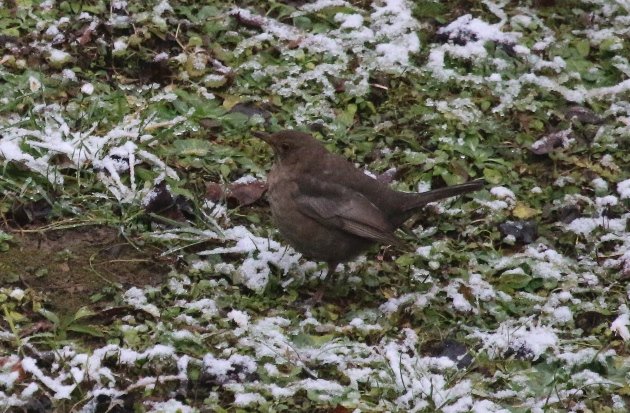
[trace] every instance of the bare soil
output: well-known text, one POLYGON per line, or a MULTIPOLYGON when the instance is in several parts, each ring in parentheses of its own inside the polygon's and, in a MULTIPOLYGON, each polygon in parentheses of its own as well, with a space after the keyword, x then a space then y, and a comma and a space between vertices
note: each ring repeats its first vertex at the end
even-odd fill
POLYGON ((91 303, 91 296, 108 286, 127 288, 134 286, 156 285, 162 282, 170 269, 168 261, 156 259, 160 251, 156 247, 146 244, 136 247, 120 236, 116 229, 105 227, 82 227, 74 229, 54 230, 19 230, 3 229, 13 236, 12 244, 8 251, 0 253, 0 285, 15 285, 41 292, 54 309, 60 312, 72 312, 80 307, 91 303))

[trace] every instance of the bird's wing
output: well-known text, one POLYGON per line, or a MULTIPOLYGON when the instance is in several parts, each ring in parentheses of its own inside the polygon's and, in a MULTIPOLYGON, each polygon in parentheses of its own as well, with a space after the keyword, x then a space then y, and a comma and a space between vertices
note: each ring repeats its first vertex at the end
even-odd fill
POLYGON ((323 225, 346 231, 357 236, 381 243, 402 246, 402 242, 394 235, 395 228, 388 222, 387 218, 376 206, 360 193, 342 185, 311 178, 301 177, 299 184, 299 194, 295 200, 302 213, 314 219, 323 225))

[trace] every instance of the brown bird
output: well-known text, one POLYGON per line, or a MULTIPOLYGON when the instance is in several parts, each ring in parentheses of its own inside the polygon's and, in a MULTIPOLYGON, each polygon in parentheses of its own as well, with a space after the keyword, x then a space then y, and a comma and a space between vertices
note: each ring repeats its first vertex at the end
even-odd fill
POLYGON ((307 133, 287 130, 271 134, 257 132, 253 133, 270 145, 275 153, 275 162, 268 176, 268 198, 274 220, 281 234, 295 249, 311 259, 325 261, 328 265, 327 277, 333 274, 338 264, 352 259, 375 243, 403 246, 403 242, 394 235, 395 230, 427 203, 481 189, 485 183, 482 179, 421 193, 407 193, 394 190, 388 186, 368 176, 343 157, 329 152, 323 144, 307 133))

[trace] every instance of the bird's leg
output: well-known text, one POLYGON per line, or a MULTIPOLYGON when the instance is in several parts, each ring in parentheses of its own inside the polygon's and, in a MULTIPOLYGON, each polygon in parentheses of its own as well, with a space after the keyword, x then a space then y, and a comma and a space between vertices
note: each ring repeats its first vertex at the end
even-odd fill
POLYGON ((324 295, 326 286, 327 286, 326 281, 329 281, 335 272, 337 265, 338 267, 338 262, 327 262, 327 266, 328 266, 326 274, 322 279, 322 283, 318 289, 313 295, 311 299, 315 303, 320 303, 324 295))
POLYGON ((327 263, 328 268, 325 278, 324 276, 324 280, 329 280, 336 271, 336 269, 339 263, 334 261, 330 261, 328 262, 327 263))

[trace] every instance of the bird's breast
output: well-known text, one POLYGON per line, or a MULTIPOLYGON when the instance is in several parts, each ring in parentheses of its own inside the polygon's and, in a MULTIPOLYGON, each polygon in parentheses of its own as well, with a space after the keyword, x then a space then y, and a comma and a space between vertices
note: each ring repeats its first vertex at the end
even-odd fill
POLYGON ((282 210, 295 208, 293 200, 297 194, 298 186, 295 180, 289 175, 278 170, 278 168, 272 168, 267 178, 268 190, 267 197, 271 206, 272 213, 276 216, 278 211, 282 210))

